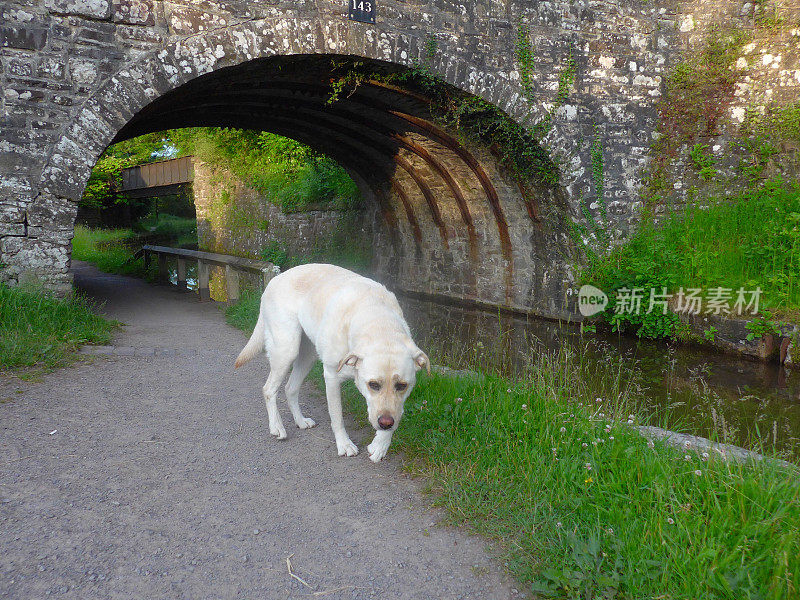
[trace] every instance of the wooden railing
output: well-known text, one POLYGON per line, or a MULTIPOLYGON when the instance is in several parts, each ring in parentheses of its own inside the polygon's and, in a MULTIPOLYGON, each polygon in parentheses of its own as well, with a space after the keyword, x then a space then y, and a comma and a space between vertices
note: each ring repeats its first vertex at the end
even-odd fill
POLYGON ((145 266, 149 266, 152 255, 157 255, 159 270, 159 278, 168 282, 169 277, 168 268, 168 257, 174 257, 177 262, 177 286, 186 288, 187 261, 197 261, 198 270, 198 290, 201 301, 210 300, 209 282, 211 266, 217 266, 224 267, 227 298, 229 303, 234 303, 240 299, 240 272, 247 272, 259 275, 262 291, 272 278, 280 272, 279 268, 272 263, 222 254, 152 245, 144 245, 136 256, 144 256, 145 266))

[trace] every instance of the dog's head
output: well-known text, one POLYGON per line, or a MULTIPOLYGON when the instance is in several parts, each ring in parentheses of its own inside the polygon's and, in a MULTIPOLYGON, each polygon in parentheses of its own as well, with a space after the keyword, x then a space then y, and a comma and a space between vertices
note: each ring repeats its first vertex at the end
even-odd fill
POLYGON ((398 425, 404 410, 404 404, 416 383, 416 372, 424 367, 430 374, 430 362, 428 356, 416 346, 405 346, 400 349, 396 347, 382 348, 370 348, 358 353, 353 353, 343 358, 338 367, 339 371, 346 366, 353 368, 355 385, 367 401, 369 421, 376 430, 394 430, 398 425))

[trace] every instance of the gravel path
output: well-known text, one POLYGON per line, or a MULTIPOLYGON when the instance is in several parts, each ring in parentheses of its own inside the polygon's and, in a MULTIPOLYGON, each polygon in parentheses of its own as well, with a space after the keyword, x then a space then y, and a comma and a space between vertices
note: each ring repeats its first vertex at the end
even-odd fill
MULTIPOLYGON (((374 466, 364 451, 355 458, 338 458, 322 395, 306 383, 300 405, 321 426, 305 432, 293 428, 284 443, 270 437, 260 389, 268 371, 261 360, 234 372, 232 365, 247 336, 226 325, 219 308, 168 287, 152 286, 134 279, 102 274, 86 264, 76 263, 76 282, 91 295, 106 302, 105 313, 127 324, 113 345, 133 349, 134 356, 97 356, 32 383, 0 378, 0 597, 30 600, 48 597, 87 599, 233 598, 254 599, 291 598, 416 598, 428 600, 458 598, 517 598, 517 594, 497 563, 486 556, 484 541, 459 530, 434 525, 439 517, 428 509, 417 484, 399 472, 400 457, 393 455, 374 466), (289 558, 295 578, 286 570, 289 558)), ((373 434, 349 424, 349 433, 362 450, 373 434)), ((284 401, 280 403, 286 423, 291 421, 284 401)))

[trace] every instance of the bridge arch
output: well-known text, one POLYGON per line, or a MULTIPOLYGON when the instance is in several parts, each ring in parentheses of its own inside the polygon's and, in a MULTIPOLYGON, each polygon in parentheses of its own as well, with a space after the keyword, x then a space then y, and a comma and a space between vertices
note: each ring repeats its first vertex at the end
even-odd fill
MULTIPOLYGON (((354 24, 323 25, 313 20, 280 19, 276 21, 252 21, 192 35, 126 63, 88 99, 56 145, 42 173, 35 205, 61 206, 66 216, 80 197, 96 160, 109 144, 152 131, 189 126, 216 126, 261 129, 294 138, 335 158, 354 178, 371 207, 377 273, 385 280, 409 292, 508 307, 566 319, 566 292, 571 276, 566 259, 570 244, 563 222, 551 220, 544 229, 539 198, 521 181, 516 181, 489 148, 466 142, 431 119, 425 98, 389 84, 368 81, 331 106, 328 76, 335 63, 364 61, 386 69, 405 69, 422 63, 453 88, 488 101, 521 122, 533 123, 547 115, 544 106, 528 107, 511 73, 479 69, 442 48, 431 54, 429 38, 354 24)), ((548 134, 548 147, 554 159, 561 162, 577 150, 556 119, 548 134)), ((571 185, 567 179, 544 200, 553 207, 571 185)))
MULTIPOLYGON (((188 35, 164 47, 143 54, 124 64, 94 93, 85 101, 76 118, 66 125, 42 172, 38 190, 77 200, 97 158, 134 116, 151 102, 200 76, 258 59, 280 56, 328 54, 358 57, 408 67, 425 63, 442 80, 465 93, 482 98, 524 125, 535 123, 547 115, 544 100, 541 105, 529 105, 519 84, 513 56, 506 57, 506 68, 490 70, 472 65, 463 57, 449 53, 446 43, 429 55, 430 37, 344 21, 336 23, 310 19, 281 18, 277 19, 248 20, 232 25, 188 35)), ((561 121, 555 119, 546 139, 546 148, 557 162, 569 161, 578 153, 577 140, 563 129, 561 121)), ((577 176, 575 171, 562 173, 562 185, 569 189, 577 176)), ((541 90, 543 98, 555 99, 552 91, 541 90)))

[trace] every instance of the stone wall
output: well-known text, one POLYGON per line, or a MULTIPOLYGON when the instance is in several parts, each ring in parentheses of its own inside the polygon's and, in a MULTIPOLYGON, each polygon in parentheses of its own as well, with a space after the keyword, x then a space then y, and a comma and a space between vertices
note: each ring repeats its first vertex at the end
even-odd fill
POLYGON ((263 251, 270 247, 285 252, 288 257, 322 257, 332 245, 348 243, 369 253, 369 245, 372 235, 366 228, 363 210, 329 210, 321 208, 288 213, 219 165, 211 165, 195 159, 193 193, 198 223, 198 248, 202 250, 264 260, 263 251))
MULTIPOLYGON (((56 289, 69 287, 69 244, 78 200, 97 157, 109 143, 150 131, 174 127, 204 125, 263 128, 299 139, 337 158, 363 189, 378 242, 380 271, 412 287, 510 305, 556 317, 570 316, 563 294, 574 276, 564 222, 539 216, 560 213, 572 219, 601 218, 604 202, 612 235, 621 239, 637 221, 640 186, 658 121, 657 109, 667 72, 714 21, 750 28, 755 3, 742 0, 572 0, 491 2, 486 0, 384 0, 375 26, 347 21, 343 2, 288 2, 149 0, 5 0, 0 11, 0 278, 10 282, 37 276, 56 289), (286 58, 348 56, 406 67, 423 64, 450 85, 488 101, 527 127, 553 114, 542 145, 559 167, 560 185, 528 196, 497 166, 489 148, 468 148, 425 116, 425 100, 370 83, 331 107, 327 102, 329 73, 310 63, 286 58), (521 22, 527 24, 534 57, 530 70, 521 68, 515 56, 521 22), (603 164, 599 180, 590 148, 602 148, 603 164), (574 82, 563 79, 572 59, 575 65, 574 82), (596 198, 600 180, 604 194, 596 198)), ((761 97, 791 95, 797 80, 796 34, 783 28, 780 36, 760 42, 744 57, 751 81, 744 80, 730 115, 761 97)))
POLYGON ((800 6, 795 0, 772 0, 768 2, 732 2, 728 0, 691 0, 683 3, 678 18, 678 32, 682 53, 675 60, 681 60, 690 54, 705 51, 710 35, 716 32, 724 36, 741 35, 743 39, 732 60, 733 86, 729 89, 722 89, 715 100, 721 110, 721 117, 709 131, 699 131, 691 142, 679 148, 674 162, 668 172, 669 183, 672 187, 670 200, 673 205, 691 203, 709 196, 723 197, 753 186, 768 178, 779 176, 791 181, 800 178, 800 139, 786 139, 767 124, 754 135, 752 129, 762 116, 793 105, 800 111, 800 6), (690 150, 696 143, 708 146, 707 154, 714 161, 715 177, 703 177, 690 159, 690 150), (765 142, 769 144, 768 158, 760 154, 765 142))

